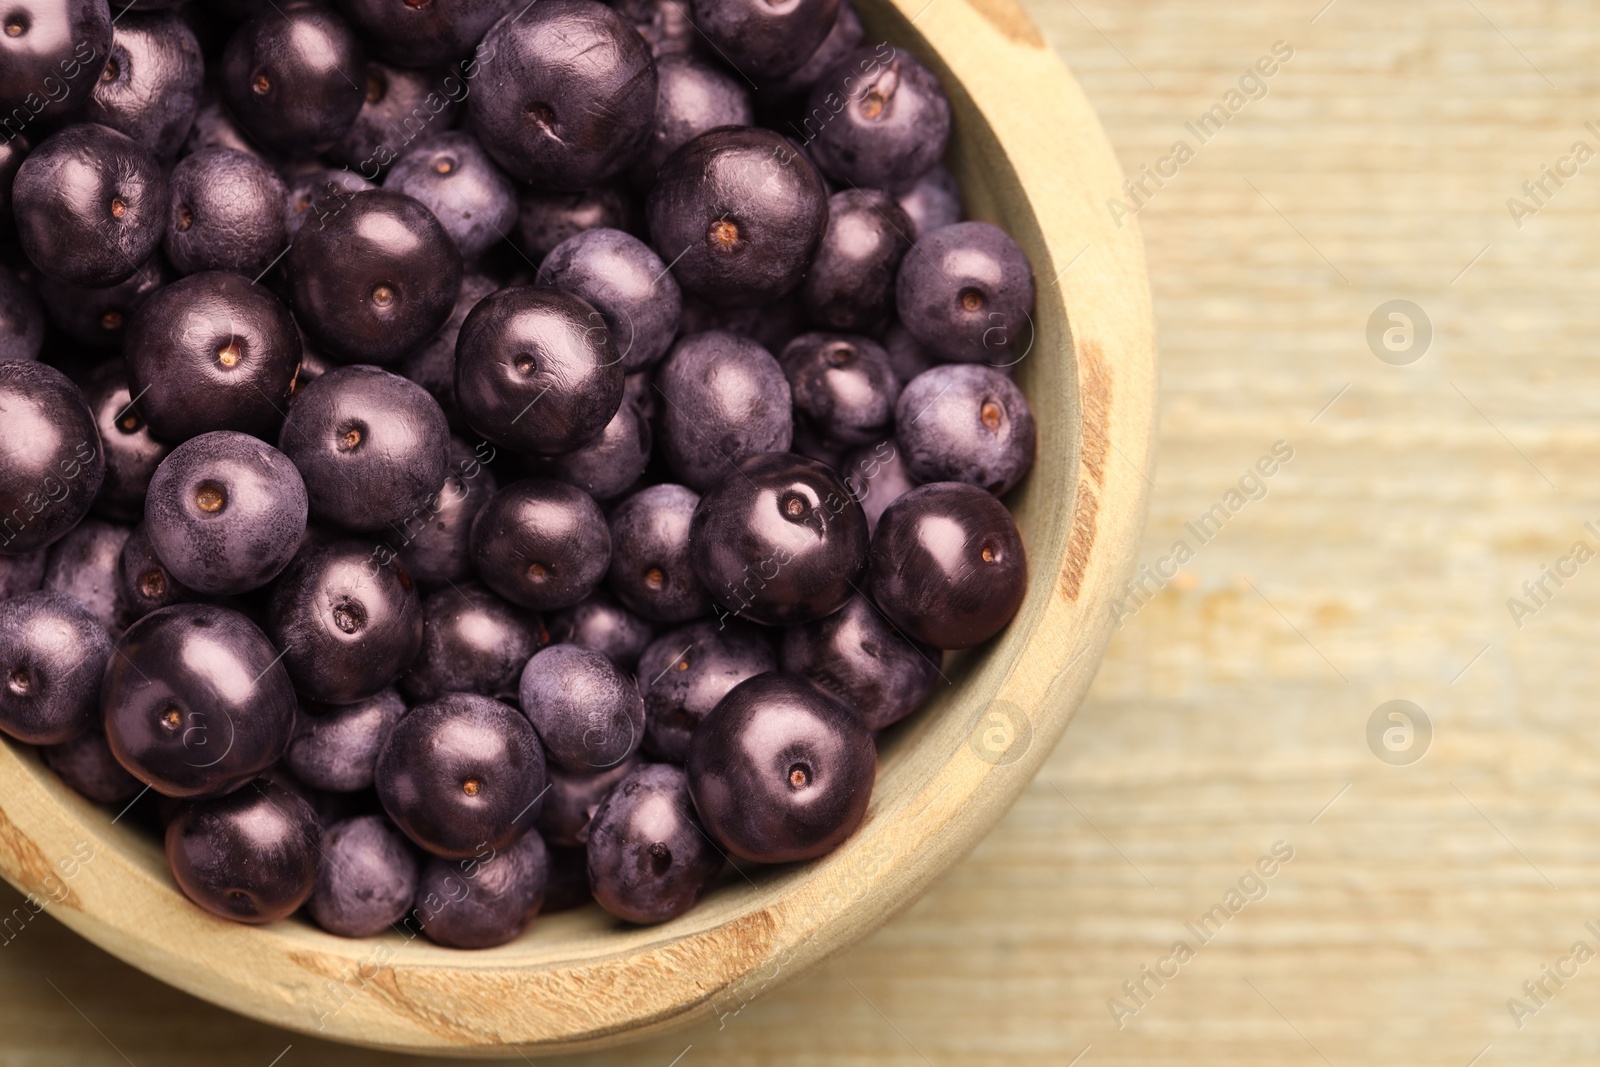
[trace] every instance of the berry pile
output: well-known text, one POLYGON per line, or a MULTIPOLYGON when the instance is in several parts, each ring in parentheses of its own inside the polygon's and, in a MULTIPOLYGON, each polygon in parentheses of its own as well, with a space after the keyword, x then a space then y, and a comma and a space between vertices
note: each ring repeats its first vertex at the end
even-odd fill
POLYGON ((0 731, 32 747, 74 790, 160 828, 174 879, 205 910, 244 922, 271 922, 301 909, 332 933, 367 937, 403 923, 445 946, 488 947, 516 937, 536 914, 593 899, 623 921, 656 923, 684 913, 736 861, 785 864, 826 854, 859 827, 875 783, 875 735, 918 710, 942 681, 943 651, 979 646, 1009 624, 1026 589, 1026 551, 1001 497, 1026 477, 1035 452, 1034 417, 1008 371, 1032 343, 1033 271, 1015 242, 992 224, 962 220, 956 183, 942 166, 951 109, 936 75, 901 48, 868 40, 849 0, 206 0, 16 0, 0 18, 0 731))

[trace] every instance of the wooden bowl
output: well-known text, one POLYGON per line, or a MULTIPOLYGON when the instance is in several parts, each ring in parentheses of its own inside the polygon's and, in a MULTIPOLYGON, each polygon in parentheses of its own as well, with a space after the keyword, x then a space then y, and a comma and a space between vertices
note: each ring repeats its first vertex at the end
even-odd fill
POLYGON ((1151 308, 1140 242, 1132 219, 1119 228, 1106 208, 1123 183, 1108 143, 1075 82, 1012 0, 858 0, 871 34, 913 51, 941 76, 956 115, 951 164, 962 183, 969 214, 1003 225, 1030 255, 1038 280, 1037 342, 1015 371, 1038 416, 1038 460, 1012 504, 1030 552, 1030 591, 1016 620, 989 647, 949 660, 951 681, 923 711, 885 737, 877 786, 865 824, 846 844, 820 861, 735 875, 679 920, 651 928, 625 928, 594 907, 539 919, 519 941, 488 951, 458 952, 395 934, 363 941, 333 937, 298 919, 256 928, 215 919, 186 901, 169 875, 158 843, 65 788, 31 751, 0 744, 0 872, 55 917, 108 952, 189 993, 268 1023, 371 1047, 433 1053, 536 1056, 615 1044, 729 1012, 875 930, 972 848, 1014 800, 1057 742, 1089 684, 1114 624, 1140 535, 1153 409, 1155 368, 1151 308))

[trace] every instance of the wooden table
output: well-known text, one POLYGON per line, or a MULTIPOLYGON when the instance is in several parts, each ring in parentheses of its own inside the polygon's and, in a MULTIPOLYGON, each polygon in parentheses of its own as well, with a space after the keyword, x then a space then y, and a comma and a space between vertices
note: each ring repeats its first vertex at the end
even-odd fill
MULTIPOLYGON (((1595 65, 1600 13, 1589 0, 1334 0, 1142 0, 1031 0, 1028 9, 1094 99, 1126 168, 1176 171, 1141 200, 1164 359, 1160 458, 1143 558, 1154 569, 1116 639, 1089 700, 1037 782, 985 843, 934 891, 864 945, 715 1025, 592 1058, 596 1064, 901 1064, 1542 1064, 1592 1062, 1600 1051, 1600 964, 1573 945, 1600 952, 1600 750, 1593 731, 1600 560, 1580 565, 1568 550, 1579 540, 1600 551, 1600 268, 1600 158, 1579 166, 1574 141, 1600 152, 1595 65), (1189 130, 1280 40, 1294 55, 1245 89, 1206 141, 1189 130), (1393 299, 1420 306, 1433 336, 1419 359, 1422 319, 1368 321, 1393 299), (1545 166, 1575 174, 1533 201, 1521 188, 1545 166), (1389 700, 1410 700, 1428 718, 1407 723, 1373 714, 1389 700), (1548 566, 1571 575, 1527 595, 1548 566), (1180 168, 1170 152, 1179 138, 1194 150, 1180 168), (1194 554, 1175 570, 1176 541, 1194 554)), ((396 1062, 251 1024, 159 985, 89 947, 46 918, 33 921, 0 951, 0 1064, 235 1064, 253 1067, 396 1062)))

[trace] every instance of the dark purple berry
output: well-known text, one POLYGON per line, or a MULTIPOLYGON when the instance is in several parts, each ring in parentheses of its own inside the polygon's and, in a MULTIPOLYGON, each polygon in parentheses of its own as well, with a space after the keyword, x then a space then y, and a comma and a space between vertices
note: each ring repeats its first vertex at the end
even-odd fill
POLYGON ((909 333, 939 359, 966 362, 984 362, 997 367, 1010 366, 1026 355, 1032 336, 1032 312, 1035 294, 1033 274, 1028 259, 1007 233, 985 222, 962 222, 923 234, 905 260, 897 282, 897 306, 900 319, 909 333))
POLYGON ((903 495, 883 513, 873 540, 867 592, 900 631, 937 649, 963 649, 979 644, 1001 631, 1016 613, 1026 592, 1027 568, 1024 547, 1012 517, 1003 504, 982 489, 963 483, 943 482, 920 486, 903 495))
POLYGON ((169 160, 176 156, 187 138, 200 104, 205 69, 199 41, 180 15, 174 13, 125 11, 116 16, 109 58, 99 72, 82 118, 117 130, 139 142, 159 159, 169 160))
POLYGON ((868 338, 846 334, 806 333, 792 340, 779 356, 793 395, 797 423, 826 446, 839 448, 863 445, 886 437, 892 429, 900 385, 884 348, 868 338))
POLYGON ((927 171, 905 191, 898 195, 897 200, 913 227, 907 234, 914 241, 935 230, 961 221, 963 212, 960 190, 955 178, 945 166, 936 164, 927 171))
POLYGON ((467 316, 458 335, 456 354, 456 397, 463 419, 478 433, 495 444, 524 454, 558 455, 575 450, 601 432, 620 406, 624 374, 621 357, 602 315, 580 297, 556 290, 524 286, 504 289, 482 300, 467 316))
POLYGON ((200 595, 177 580, 156 555, 144 526, 140 523, 124 543, 119 564, 119 580, 121 600, 127 609, 129 618, 136 620, 162 607, 200 599, 200 595))
POLYGON ((550 761, 570 772, 590 773, 617 765, 637 750, 643 738, 645 713, 635 681, 621 672, 605 654, 570 644, 552 645, 531 657, 521 677, 519 696, 521 708, 538 732, 550 761))
POLYGON ((313 788, 337 792, 354 792, 372 788, 378 752, 392 727, 405 714, 406 706, 396 690, 384 689, 370 697, 352 703, 335 706, 316 706, 298 715, 295 733, 285 756, 286 765, 300 780, 313 788))
POLYGON ((513 0, 408 0, 400 5, 387 0, 340 0, 339 6, 370 42, 375 51, 389 61, 409 67, 430 66, 458 60, 471 53, 487 32, 502 16, 518 11, 521 5, 513 0))
POLYGON ((164 249, 167 259, 180 275, 206 271, 234 271, 254 280, 280 257, 288 247, 283 215, 286 189, 275 171, 258 157, 231 149, 213 148, 194 153, 181 160, 169 176, 169 209, 164 249))
POLYGON ((373 190, 326 198, 317 221, 302 224, 286 260, 292 283, 292 303, 296 319, 312 340, 331 357, 348 362, 394 364, 425 343, 448 320, 459 291, 463 272, 460 253, 449 234, 427 208, 411 198, 388 190, 373 190))
POLYGON ((263 287, 238 274, 218 271, 192 275, 155 291, 134 315, 124 344, 130 390, 139 398, 136 413, 148 421, 153 435, 175 444, 211 430, 229 430, 265 438, 275 437, 284 415, 302 353, 301 340, 287 308, 263 287))
POLYGON ((281 757, 290 739, 297 707, 293 689, 276 649, 253 623, 239 613, 213 605, 185 604, 160 609, 134 623, 117 643, 117 650, 107 663, 100 696, 108 740, 121 765, 164 795, 181 798, 232 791, 268 769, 281 757))
POLYGON ((469 538, 472 521, 485 502, 497 492, 498 482, 483 461, 493 458, 494 450, 483 442, 475 449, 452 437, 450 444, 450 466, 443 485, 421 512, 399 522, 388 541, 412 579, 425 589, 468 580, 472 573, 469 538))
POLYGON ((643 764, 636 753, 610 768, 596 771, 578 772, 567 771, 552 763, 549 767, 549 788, 543 801, 536 828, 549 845, 570 847, 581 846, 587 841, 590 822, 597 808, 616 784, 643 764))
POLYGON ((626 374, 633 373, 655 363, 664 355, 678 330, 682 300, 678 284, 659 257, 642 241, 617 229, 601 227, 584 230, 562 242, 543 259, 538 276, 539 284, 556 288, 580 297, 599 313, 626 374))
POLYGON ((112 359, 96 370, 84 385, 84 397, 93 415, 105 455, 106 476, 94 503, 94 511, 119 521, 137 521, 142 518, 147 488, 155 470, 170 450, 168 445, 154 438, 140 410, 133 405, 125 363, 112 359))
POLYGON ((640 767, 612 789, 596 811, 590 825, 587 845, 590 880, 596 901, 611 914, 633 923, 660 923, 690 910, 724 867, 724 855, 707 836, 694 812, 685 771, 667 763, 640 767))
POLYGON ((803 307, 815 322, 831 329, 861 333, 878 333, 890 322, 895 310, 895 284, 901 262, 912 243, 913 224, 893 198, 879 190, 850 188, 829 197, 829 216, 826 230, 799 293, 803 307))
POLYGON ((421 647, 423 635, 422 607, 413 582, 400 564, 384 560, 368 542, 345 540, 304 549, 275 584, 268 608, 266 631, 284 654, 283 662, 299 694, 306 700, 335 704, 353 703, 379 693, 411 665, 421 647))
POLYGON ((651 457, 652 434, 647 419, 634 404, 622 403, 611 420, 598 435, 579 448, 563 455, 535 461, 529 465, 530 472, 547 476, 583 490, 598 501, 609 501, 621 495, 637 484, 645 472, 651 457))
POLYGON ((776 78, 798 69, 824 41, 834 24, 840 0, 797 0, 776 5, 767 0, 693 0, 691 7, 694 23, 734 68, 756 78, 776 78))
POLYGON ((360 815, 332 824, 322 834, 320 863, 314 889, 307 903, 310 916, 322 929, 343 937, 373 937, 394 926, 411 909, 419 879, 419 859, 404 836, 382 815, 360 815))
POLYGON ((942 652, 900 634, 866 597, 857 595, 834 615, 786 630, 781 646, 782 670, 804 675, 854 709, 869 729, 877 732, 912 713, 930 697, 941 680, 942 652))
POLYGON ((875 533, 883 511, 898 498, 918 484, 906 469, 903 456, 891 439, 855 449, 843 456, 837 468, 847 487, 860 503, 867 518, 870 533, 875 533))
MULTIPOLYGON (((574 606, 560 611, 551 616, 549 626, 552 642, 568 643, 595 650, 606 655, 623 671, 633 671, 645 649, 653 639, 653 630, 649 624, 623 607, 603 592, 597 592, 574 606)), ((6 557, 0 557, 1 566, 6 557)))
POLYGON ((313 807, 294 792, 267 779, 260 779, 225 797, 189 801, 181 806, 165 831, 165 851, 174 879, 189 898, 215 915, 245 923, 265 923, 288 917, 312 895, 317 875, 321 832, 313 807))
POLYGON ((781 367, 767 350, 751 339, 721 330, 687 335, 678 342, 656 374, 654 385, 660 404, 660 448, 668 466, 680 482, 700 492, 737 476, 737 464, 751 455, 789 449, 793 434, 791 393, 781 367))
POLYGON ((949 364, 928 371, 906 386, 895 412, 895 435, 908 474, 919 482, 964 482, 979 486, 999 497, 1017 485, 1031 467, 1035 452, 1035 425, 1030 406, 1020 389, 1008 377, 986 366, 971 364, 949 364))
POLYGON ((474 135, 464 131, 448 131, 414 142, 394 163, 384 178, 384 187, 412 197, 430 210, 455 242, 464 261, 473 261, 494 245, 507 237, 516 225, 518 208, 515 185, 490 157, 474 135))
POLYGON ((485 505, 474 519, 470 537, 470 551, 481 581, 511 602, 536 611, 551 611, 575 605, 591 593, 607 572, 611 550, 610 537, 602 511, 590 496, 568 485, 545 479, 526 479, 502 488, 485 505))
POLYGON ((219 430, 190 439, 164 458, 151 480, 145 508, 145 528, 155 552, 170 573, 185 586, 208 595, 229 595, 259 588, 282 572, 296 552, 306 526, 307 490, 299 472, 284 454, 253 436, 219 430))
POLYGON ((44 578, 45 587, 70 596, 92 613, 114 639, 119 637, 131 617, 121 597, 120 557, 131 530, 126 526, 90 519, 81 523, 50 548, 44 578))
POLYGON ((465 430, 465 423, 456 400, 456 351, 460 330, 471 310, 480 302, 501 288, 497 282, 485 275, 470 273, 464 276, 459 294, 449 318, 433 337, 402 360, 395 369, 402 375, 420 385, 436 398, 453 429, 465 430))
POLYGON ((851 0, 840 0, 832 26, 822 40, 799 67, 779 77, 761 78, 757 97, 762 106, 777 105, 786 106, 800 101, 819 79, 860 45, 865 31, 851 0))
POLYGON ((652 243, 686 291, 722 307, 769 303, 798 285, 823 233, 827 218, 826 190, 812 165, 781 135, 761 128, 727 128, 708 131, 686 144, 664 162, 646 205, 652 243))
POLYGON ((732 688, 750 677, 777 669, 777 659, 769 640, 754 627, 732 620, 725 626, 708 619, 665 633, 647 648, 639 661, 638 683, 646 705, 645 749, 652 757, 680 764, 686 760, 694 730, 732 688))
POLYGON ((304 477, 312 518, 358 531, 378 531, 417 513, 441 487, 448 471, 449 427, 437 402, 417 384, 376 367, 359 365, 339 368, 322 375, 298 392, 280 435, 279 445, 304 477))
POLYGON ((24 282, 10 269, 0 266, 0 360, 34 360, 38 358, 43 343, 45 330, 45 315, 34 287, 24 282))
POLYGON ((401 690, 414 702, 432 701, 450 692, 466 692, 515 701, 522 670, 531 655, 549 642, 549 635, 538 616, 513 606, 477 584, 451 585, 430 595, 423 603, 424 627, 422 648, 410 671, 400 681, 401 690))
POLYGON ((315 170, 295 178, 287 185, 284 212, 284 226, 287 239, 293 241, 304 226, 320 226, 341 210, 347 194, 370 191, 377 186, 351 170, 315 170))
POLYGON ((176 276, 157 251, 125 280, 110 287, 81 287, 41 276, 38 281, 39 295, 52 322, 73 342, 95 348, 110 348, 122 345, 128 324, 149 297, 176 276))
POLYGON ((0 37, 0 109, 9 116, 20 110, 23 116, 54 124, 83 107, 109 53, 113 37, 112 15, 105 0, 30 0, 10 6, 0 18, 4 27, 0 37))
POLYGON ((122 804, 136 798, 145 787, 117 762, 102 731, 94 729, 71 740, 42 748, 42 755, 47 765, 74 791, 94 802, 105 804, 122 804))
POLYGON ((731 614, 768 625, 789 625, 823 617, 839 609, 855 593, 866 566, 869 541, 865 514, 838 476, 824 464, 789 453, 765 453, 741 462, 738 475, 705 492, 692 520, 690 539, 694 568, 713 599, 731 614))
POLYGON ((102 484, 106 466, 94 418, 77 386, 58 370, 37 361, 0 361, 0 480, 0 553, 11 555, 27 553, 57 541, 86 515, 102 484))
POLYGON ((346 133, 360 111, 365 93, 365 53, 353 29, 330 8, 318 5, 290 6, 286 9, 269 8, 242 25, 229 40, 220 63, 219 84, 232 114, 251 138, 270 150, 287 153, 319 152, 332 146, 346 133))
POLYGON ((529 832, 505 847, 483 849, 467 858, 433 858, 423 865, 412 915, 430 941, 453 948, 482 950, 517 938, 542 908, 548 872, 547 850, 539 833, 529 832))
POLYGON ((649 49, 636 30, 612 9, 594 0, 544 0, 516 18, 502 19, 484 38, 481 50, 494 56, 475 67, 482 81, 468 101, 469 122, 488 150, 513 177, 542 189, 581 190, 617 175, 638 156, 649 136, 654 113, 657 80, 649 49))
POLYGON ((375 784, 383 806, 395 823, 417 844, 436 855, 457 859, 478 855, 484 848, 505 849, 532 826, 546 781, 545 758, 538 736, 526 718, 508 705, 475 694, 454 693, 412 709, 393 727, 376 760, 375 784))
POLYGON ((0 730, 23 742, 45 745, 59 744, 83 735, 96 725, 99 709, 100 680, 113 647, 104 626, 77 601, 59 592, 44 591, 25 594, 0 602, 0 730))
POLYGON ((691 744, 686 770, 695 808, 710 833, 726 851, 741 859, 772 863, 811 859, 831 851, 852 834, 864 817, 875 780, 876 754, 870 730, 849 708, 800 675, 773 673, 756 676, 734 688, 698 726, 691 744))
POLYGON ((606 584, 623 603, 639 615, 654 622, 681 623, 705 614, 711 609, 711 598, 693 569, 690 548, 690 524, 701 497, 686 487, 664 483, 650 486, 629 497, 613 510, 610 521, 612 556, 606 584))
POLYGON ((541 262, 555 247, 576 234, 592 228, 604 227, 627 231, 631 228, 633 210, 629 194, 616 185, 599 185, 580 192, 558 192, 523 187, 519 197, 518 236, 520 247, 533 262, 541 262))
POLYGON ((904 50, 882 43, 852 52, 817 81, 808 100, 804 128, 807 146, 820 170, 832 178, 849 185, 897 192, 907 189, 943 157, 950 130, 950 106, 937 77, 904 50))
POLYGON ((646 190, 655 181, 660 167, 672 153, 702 133, 723 126, 748 127, 754 125, 754 111, 747 83, 725 69, 693 55, 680 53, 657 59, 658 87, 653 128, 647 146, 629 172, 635 185, 646 190))
POLYGON ((12 189, 13 209, 20 243, 29 260, 43 275, 68 284, 89 287, 110 287, 134 275, 160 244, 166 224, 167 186, 159 165, 149 151, 125 135, 100 125, 86 123, 70 126, 54 134, 29 153, 18 172, 12 189))

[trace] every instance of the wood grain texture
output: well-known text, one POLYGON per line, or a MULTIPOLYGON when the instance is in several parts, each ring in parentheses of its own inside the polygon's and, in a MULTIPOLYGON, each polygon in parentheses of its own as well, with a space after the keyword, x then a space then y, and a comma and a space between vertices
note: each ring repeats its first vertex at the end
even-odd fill
POLYGON ((156 841, 71 794, 31 753, 0 744, 0 871, 71 929, 126 961, 192 994, 271 1024, 381 1049, 485 1056, 563 1052, 602 1047, 709 1020, 718 1022, 878 928, 970 850, 1026 787, 1081 701, 1112 629, 1111 610, 1137 550, 1147 484, 1138 466, 1107 469, 1102 459, 1108 446, 1147 463, 1154 415, 1154 337, 1146 270, 1136 227, 1116 227, 1095 205, 1122 181, 1113 153, 1087 102, 1057 58, 1018 11, 991 0, 980 9, 959 1, 924 9, 908 0, 868 0, 859 6, 872 32, 920 55, 951 88, 956 130, 950 157, 974 216, 999 222, 1021 243, 1043 280, 1033 316, 1038 339, 1015 370, 1039 417, 1038 458, 1028 481, 1009 501, 1030 550, 1030 593, 1007 632, 979 652, 951 658, 945 685, 918 716, 882 739, 877 785, 864 823, 840 848, 814 863, 739 871, 686 915, 652 928, 627 927, 593 907, 540 920, 523 938, 491 950, 464 953, 431 945, 412 928, 365 941, 333 937, 300 920, 253 927, 218 920, 187 903, 168 874, 156 841), (1062 273, 1082 245, 1089 250, 1076 274, 1062 273), (1039 128, 1058 130, 1059 142, 1040 142, 1039 128), (1088 394, 1088 419, 1080 413, 1080 390, 1088 394))
MULTIPOLYGON (((1595 120, 1600 11, 1586 1, 1338 0, 1311 24, 1325 0, 1027 0, 1028 11, 1083 84, 1129 172, 1152 163, 1278 39, 1293 44, 1296 58, 1141 211, 1163 357, 1160 449, 1141 561, 1154 564, 1279 439, 1296 455, 1114 639, 1088 699, 1041 773, 979 848, 887 928, 795 984, 760 996, 732 1019, 571 1062, 651 1067, 716 1065, 1039 1065, 1091 1067, 1434 1065, 1590 1064, 1600 1052, 1600 973, 1590 961, 1518 1029, 1506 1001, 1560 960, 1600 914, 1600 751, 1593 726, 1600 571, 1588 564, 1518 630, 1505 601, 1600 522, 1600 365, 1596 359, 1600 172, 1587 167, 1519 230, 1505 201, 1563 155, 1595 120), (1295 857, 1119 1031, 1106 1006, 1280 839, 1295 857), (1432 350, 1409 368, 1379 363, 1364 340, 1371 312, 1396 296, 1421 303, 1436 327, 1432 350), (1417 701, 1435 726, 1427 756, 1406 768, 1380 763, 1363 736, 1373 709, 1393 697, 1417 701)), ((293 1041, 281 1065, 398 1063, 241 1022, 139 976, 39 919, 0 954, 0 1061, 123 1065, 124 1059, 43 980, 50 977, 135 1063, 263 1067, 293 1041)))

